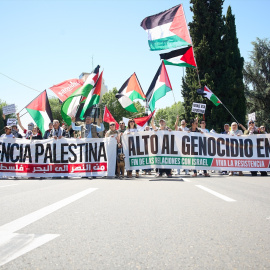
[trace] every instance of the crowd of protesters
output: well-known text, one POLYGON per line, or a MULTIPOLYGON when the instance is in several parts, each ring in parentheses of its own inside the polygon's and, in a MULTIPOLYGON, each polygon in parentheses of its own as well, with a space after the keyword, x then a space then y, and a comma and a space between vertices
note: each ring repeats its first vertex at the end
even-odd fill
MULTIPOLYGON (((122 143, 122 134, 132 134, 138 131, 137 126, 133 118, 129 120, 126 128, 124 121, 120 121, 120 126, 118 130, 116 128, 116 122, 109 122, 109 130, 106 131, 100 115, 98 119, 99 125, 93 123, 91 117, 87 116, 85 119, 85 123, 81 123, 80 125, 76 125, 75 121, 75 117, 71 117, 72 123, 69 127, 65 122, 61 127, 59 120, 53 120, 53 122, 49 124, 48 128, 43 135, 38 127, 32 122, 28 124, 27 129, 22 125, 19 114, 17 114, 17 118, 18 124, 23 132, 23 137, 20 133, 17 124, 7 125, 6 117, 3 114, 3 119, 5 127, 4 128, 5 133, 0 136, 2 137, 19 138, 25 138, 31 140, 53 139, 70 138, 93 138, 114 137, 117 141, 117 156, 123 152, 122 143)), ((253 135, 260 134, 267 134, 264 126, 256 127, 255 122, 250 120, 246 129, 242 124, 234 122, 229 125, 228 123, 224 124, 224 129, 220 134, 226 134, 230 136, 253 135)), ((206 121, 204 120, 199 121, 198 118, 191 119, 189 129, 185 120, 181 120, 179 127, 179 116, 177 116, 174 128, 175 131, 190 132, 207 133, 212 132, 216 133, 213 129, 209 131, 206 127, 206 121)), ((146 126, 144 130, 148 131, 152 130, 156 132, 163 130, 173 131, 169 128, 168 128, 164 119, 159 119, 159 126, 155 125, 154 117, 152 117, 151 126, 146 126)), ((168 178, 172 177, 172 169, 155 169, 155 173, 156 177, 162 177, 165 173, 168 178)), ((142 170, 142 174, 152 175, 152 168, 142 170)), ((233 171, 229 172, 225 171, 221 171, 223 175, 228 173, 229 177, 237 174, 233 171)), ((205 170, 199 172, 199 174, 203 174, 206 178, 211 175, 205 170)), ((132 178, 132 171, 127 169, 127 178, 132 178)), ((193 170, 192 177, 197 177, 198 173, 197 170, 193 170)), ((262 171, 260 176, 267 176, 267 171, 262 171)), ((252 170, 251 175, 253 176, 257 176, 257 172, 252 170)), ((135 177, 139 178, 139 170, 136 170, 135 177)), ((184 169, 185 174, 189 175, 189 169, 184 169)), ((243 177, 243 172, 239 171, 238 175, 243 177)), ((180 169, 176 170, 176 174, 180 175, 180 169)))

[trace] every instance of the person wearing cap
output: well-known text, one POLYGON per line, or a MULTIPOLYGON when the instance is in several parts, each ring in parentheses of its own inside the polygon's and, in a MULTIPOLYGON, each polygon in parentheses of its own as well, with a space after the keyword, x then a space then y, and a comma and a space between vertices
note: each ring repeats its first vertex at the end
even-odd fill
POLYGON ((230 130, 230 125, 226 123, 225 125, 224 123, 224 131, 220 133, 223 134, 228 134, 230 130))
POLYGON ((1 137, 10 138, 14 138, 14 135, 12 133, 12 127, 10 126, 5 126, 4 130, 5 132, 5 134, 2 134, 1 137))
MULTIPOLYGON (((152 129, 155 131, 162 130, 166 130, 171 131, 171 129, 169 129, 166 125, 166 121, 164 119, 160 119, 159 124, 159 128, 156 127, 154 123, 154 117, 153 115, 151 122, 152 129)), ((166 173, 166 174, 168 178, 172 178, 171 169, 156 169, 156 175, 154 176, 158 177, 162 177, 162 174, 165 173, 166 173)))
POLYGON ((19 113, 17 113, 17 116, 18 124, 23 131, 25 135, 25 138, 28 139, 29 139, 32 134, 32 131, 34 127, 34 123, 30 122, 28 125, 28 129, 25 129, 22 124, 20 118, 19 113))
POLYGON ((103 124, 101 115, 99 115, 99 118, 100 126, 96 125, 97 124, 92 123, 92 120, 90 116, 86 116, 85 119, 85 124, 83 124, 80 126, 76 126, 75 123, 75 116, 71 117, 72 123, 72 129, 75 131, 81 131, 81 138, 99 138, 98 133, 99 132, 104 131, 104 124, 103 124))
MULTIPOLYGON (((15 138, 22 138, 22 136, 19 132, 18 126, 16 124, 12 124, 11 127, 12 127, 12 131, 11 131, 15 138)), ((2 115, 3 118, 4 126, 7 126, 7 123, 5 114, 2 115)))

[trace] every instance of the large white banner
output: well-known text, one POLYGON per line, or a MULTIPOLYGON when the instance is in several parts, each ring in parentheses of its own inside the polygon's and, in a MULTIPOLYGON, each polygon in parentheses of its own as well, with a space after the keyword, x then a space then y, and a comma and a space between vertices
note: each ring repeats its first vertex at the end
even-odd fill
POLYGON ((270 135, 233 136, 213 133, 200 133, 176 131, 160 131, 152 132, 140 132, 122 136, 123 147, 126 160, 126 169, 129 170, 153 168, 184 169, 197 169, 233 171, 269 171, 270 142, 269 144, 270 135))
POLYGON ((0 138, 0 177, 5 176, 38 177, 51 177, 68 176, 72 177, 81 176, 115 176, 116 152, 116 146, 117 142, 115 138, 93 139, 63 139, 57 140, 53 139, 43 140, 34 140, 6 138, 0 138))

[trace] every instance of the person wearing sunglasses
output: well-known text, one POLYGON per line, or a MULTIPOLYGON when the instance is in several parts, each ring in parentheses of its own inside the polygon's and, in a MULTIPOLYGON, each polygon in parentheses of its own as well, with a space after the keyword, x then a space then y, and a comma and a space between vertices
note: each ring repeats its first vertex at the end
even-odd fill
POLYGON ((263 134, 267 134, 265 127, 266 126, 260 126, 260 133, 263 134))
POLYGON ((255 122, 252 120, 250 120, 248 124, 248 130, 247 128, 244 132, 244 135, 247 135, 260 134, 260 129, 255 126, 255 122))
MULTIPOLYGON (((128 134, 136 132, 138 132, 137 125, 134 120, 135 119, 130 119, 128 122, 128 126, 125 132, 124 133, 124 134, 128 134)), ((127 176, 128 178, 132 178, 132 170, 127 170, 127 176)), ((136 176, 134 177, 139 178, 139 170, 136 170, 136 176)))
POLYGON ((122 134, 126 131, 126 127, 124 122, 122 121, 119 122, 119 127, 118 132, 122 134))

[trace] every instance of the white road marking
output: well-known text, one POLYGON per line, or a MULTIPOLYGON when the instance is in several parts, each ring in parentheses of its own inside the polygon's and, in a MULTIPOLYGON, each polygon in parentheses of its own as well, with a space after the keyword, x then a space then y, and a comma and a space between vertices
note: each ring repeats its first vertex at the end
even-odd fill
POLYGON ((29 234, 5 233, 4 237, 0 234, 1 236, 0 247, 1 252, 0 257, 0 266, 1 266, 9 262, 30 251, 54 239, 60 235, 54 234, 49 234, 41 235, 29 234))
POLYGON ((32 250, 54 239, 60 235, 58 234, 46 234, 42 235, 30 234, 23 234, 13 233, 48 215, 77 200, 98 189, 96 188, 90 188, 85 190, 60 201, 45 207, 4 225, 0 226, 0 251, 1 249, 0 258, 0 266, 1 266, 32 250))
POLYGON ((232 202, 237 201, 226 196, 212 190, 205 187, 201 185, 195 185, 198 187, 210 193, 215 196, 220 198, 228 202, 232 202))
POLYGON ((83 191, 69 197, 60 201, 45 207, 29 214, 18 219, 1 226, 0 231, 15 232, 38 220, 71 203, 83 197, 96 190, 98 189, 96 188, 90 188, 83 191))
POLYGON ((0 188, 2 188, 12 186, 19 185, 17 184, 12 184, 10 185, 0 186, 0 188))

